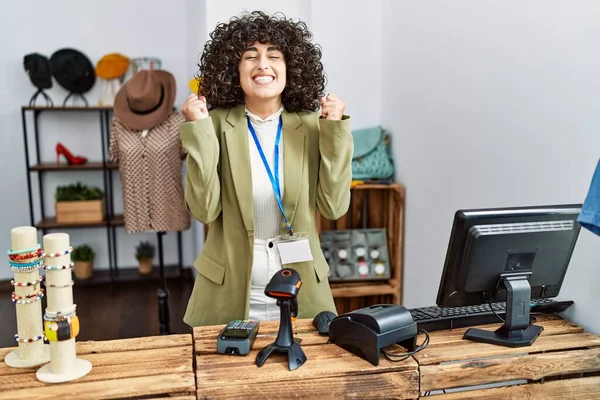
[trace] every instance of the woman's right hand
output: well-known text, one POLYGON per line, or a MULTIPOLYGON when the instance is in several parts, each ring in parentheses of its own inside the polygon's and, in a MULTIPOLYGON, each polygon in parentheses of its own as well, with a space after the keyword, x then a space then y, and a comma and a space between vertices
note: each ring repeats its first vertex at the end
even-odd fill
POLYGON ((197 97, 199 96, 191 94, 187 99, 183 105, 181 110, 187 121, 194 121, 204 119, 209 117, 206 102, 206 98, 203 96, 197 97))

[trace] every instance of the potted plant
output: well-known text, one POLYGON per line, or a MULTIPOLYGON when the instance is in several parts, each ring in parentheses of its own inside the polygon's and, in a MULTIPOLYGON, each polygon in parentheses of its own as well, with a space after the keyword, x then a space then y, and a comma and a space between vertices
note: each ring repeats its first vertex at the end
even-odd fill
POLYGON ((71 259, 74 263, 74 270, 76 278, 82 280, 90 279, 93 274, 93 264, 95 256, 95 253, 91 247, 87 245, 81 245, 76 247, 75 247, 71 253, 71 259))
POLYGON ((79 182, 74 184, 57 187, 55 195, 55 211, 57 223, 99 223, 104 220, 103 195, 102 190, 96 187, 90 187, 79 182))
POLYGON ((155 252, 155 248, 150 242, 146 241, 142 241, 136 248, 136 253, 135 255, 138 261, 139 265, 139 273, 142 275, 149 275, 152 271, 152 261, 154 257, 155 252))

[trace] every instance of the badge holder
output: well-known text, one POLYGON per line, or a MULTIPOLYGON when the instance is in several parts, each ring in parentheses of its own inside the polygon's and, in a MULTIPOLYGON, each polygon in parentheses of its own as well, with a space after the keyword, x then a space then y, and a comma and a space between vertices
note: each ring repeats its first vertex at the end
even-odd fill
POLYGON ((301 262, 312 261, 313 257, 310 247, 309 239, 307 234, 303 232, 296 233, 292 233, 279 236, 276 238, 276 242, 280 256, 281 264, 284 265, 301 262))

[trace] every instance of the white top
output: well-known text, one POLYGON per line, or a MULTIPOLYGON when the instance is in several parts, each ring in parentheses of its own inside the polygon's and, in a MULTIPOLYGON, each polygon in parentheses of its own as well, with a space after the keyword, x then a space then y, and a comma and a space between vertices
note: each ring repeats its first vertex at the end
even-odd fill
MULTIPOLYGON (((256 239, 266 239, 273 238, 279 235, 283 218, 276 199, 274 190, 268 174, 250 131, 248 129, 249 141, 249 149, 252 173, 252 180, 254 211, 254 227, 256 239)), ((263 119, 257 116, 246 109, 246 113, 254 129, 272 173, 275 178, 274 163, 274 149, 279 119, 284 107, 281 107, 277 112, 263 119)), ((283 162, 283 131, 279 145, 279 181, 282 199, 284 191, 283 162)))

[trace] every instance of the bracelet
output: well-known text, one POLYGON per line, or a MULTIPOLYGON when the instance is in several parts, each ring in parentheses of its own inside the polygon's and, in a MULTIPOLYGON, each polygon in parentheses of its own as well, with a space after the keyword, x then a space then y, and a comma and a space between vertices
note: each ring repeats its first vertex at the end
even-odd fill
POLYGON ((45 338, 45 336, 43 335, 38 335, 38 336, 34 338, 24 339, 19 338, 18 334, 15 334, 14 336, 16 341, 20 343, 29 343, 36 342, 45 338))
POLYGON ((46 270, 58 270, 71 269, 74 265, 74 263, 72 262, 68 263, 70 264, 58 266, 53 266, 45 264, 43 264, 43 268, 46 270))
POLYGON ((12 293, 11 298, 13 303, 16 304, 29 304, 37 301, 44 297, 44 289, 40 289, 40 292, 25 296, 19 296, 15 294, 15 292, 12 293))
POLYGON ((38 263, 31 266, 21 267, 11 266, 11 268, 13 272, 24 273, 32 272, 36 270, 39 270, 42 266, 43 264, 41 259, 38 263))
POLYGON ((74 285, 74 281, 72 279, 71 282, 67 284, 61 285, 57 285, 53 284, 49 285, 48 284, 44 285, 47 287, 54 288, 64 288, 69 287, 74 285))
POLYGON ((40 244, 37 244, 35 247, 27 249, 17 250, 13 250, 11 249, 7 251, 7 254, 10 255, 21 254, 33 252, 37 251, 42 248, 40 244))
POLYGON ((44 276, 39 276, 35 281, 29 282, 15 282, 15 280, 11 280, 11 285, 18 287, 25 287, 29 286, 36 285, 42 282, 44 278, 44 276))
POLYGON ((20 262, 22 263, 11 261, 13 260, 9 260, 9 265, 12 267, 21 268, 26 267, 30 267, 35 266, 38 264, 42 264, 43 260, 44 259, 40 258, 31 262, 20 262))
POLYGON ((69 247, 68 249, 62 252, 52 253, 48 253, 47 252, 46 257, 53 258, 59 257, 70 254, 72 252, 73 248, 74 247, 69 247))
POLYGON ((67 319, 63 320, 52 321, 48 320, 44 322, 44 330, 46 338, 50 341, 63 341, 71 339, 76 337, 79 333, 79 321, 77 315, 72 317, 67 317, 67 319))
POLYGON ((32 259, 34 259, 45 256, 43 251, 40 247, 40 249, 30 252, 18 254, 9 254, 9 257, 8 255, 10 261, 19 262, 26 261, 32 259))
POLYGON ((40 269, 43 264, 43 259, 41 258, 33 262, 25 263, 16 263, 9 260, 9 265, 10 265, 13 272, 32 272, 36 270, 40 269))
POLYGON ((58 321, 63 320, 67 318, 72 317, 76 315, 76 306, 74 303, 70 308, 64 311, 54 312, 56 313, 47 311, 45 312, 44 319, 48 321, 58 321))

